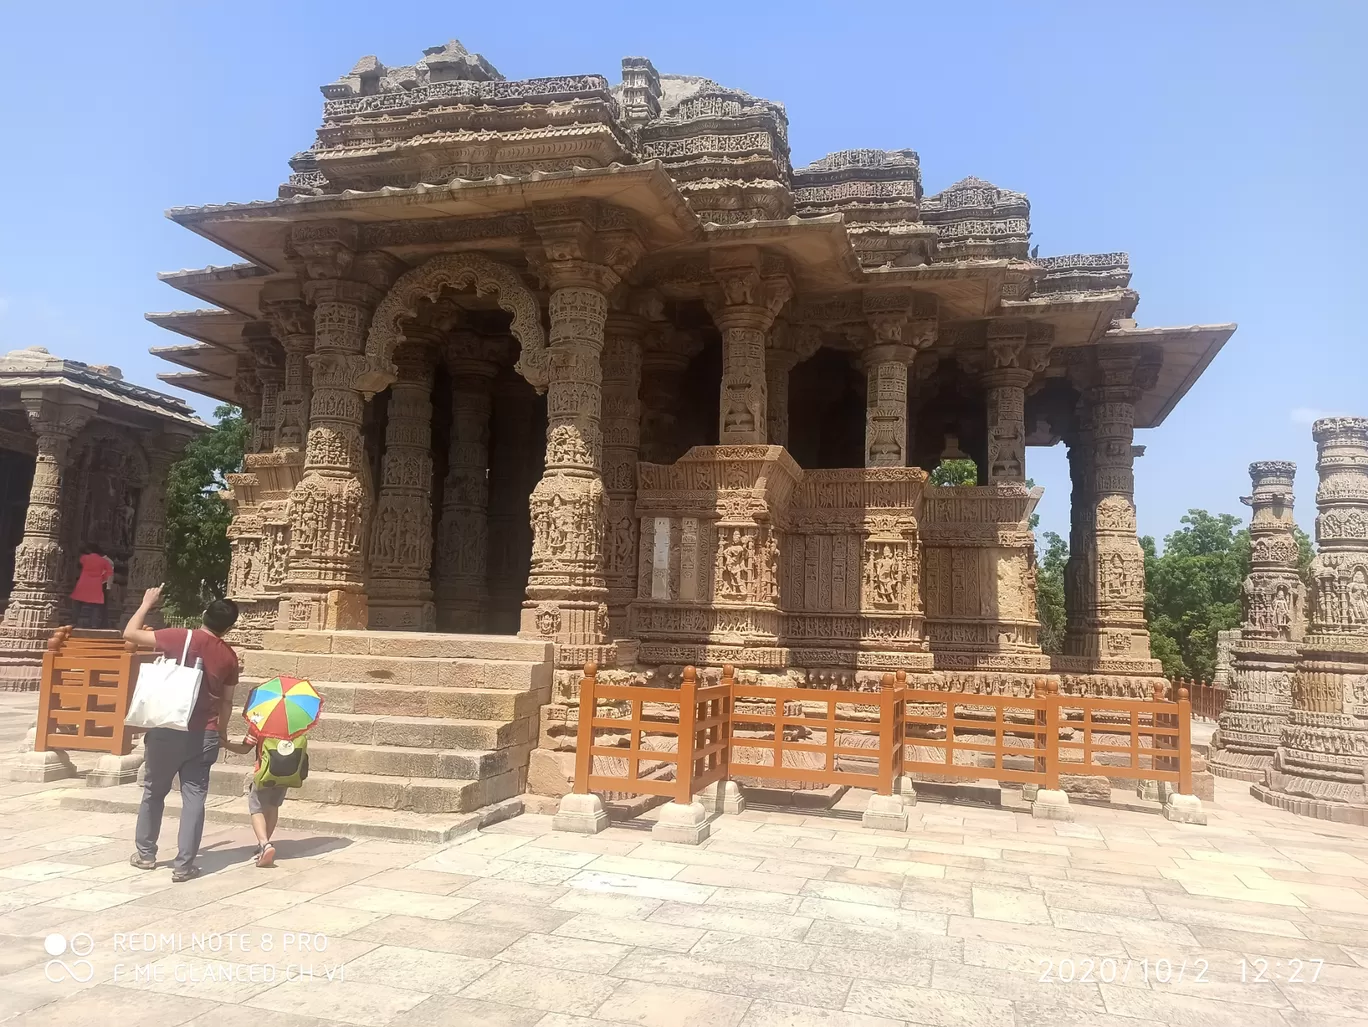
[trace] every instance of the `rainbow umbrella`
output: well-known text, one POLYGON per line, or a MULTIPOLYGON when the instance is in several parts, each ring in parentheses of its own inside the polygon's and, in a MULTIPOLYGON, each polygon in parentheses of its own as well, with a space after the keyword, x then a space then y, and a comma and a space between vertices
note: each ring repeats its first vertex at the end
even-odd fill
POLYGON ((281 676, 266 681, 254 687, 249 695, 243 715, 259 738, 294 739, 308 731, 317 720, 321 712, 322 698, 309 681, 281 676))

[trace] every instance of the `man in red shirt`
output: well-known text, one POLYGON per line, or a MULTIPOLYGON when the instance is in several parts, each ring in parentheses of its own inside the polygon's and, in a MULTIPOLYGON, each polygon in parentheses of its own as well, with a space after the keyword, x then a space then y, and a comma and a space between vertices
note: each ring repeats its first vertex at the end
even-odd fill
MULTIPOLYGON (((194 862, 202 836, 210 771, 218 756, 222 735, 228 729, 239 672, 238 656, 222 639, 237 621, 238 607, 229 599, 211 601, 203 615, 203 627, 192 631, 186 663, 193 667, 196 659, 202 660, 203 680, 186 732, 164 727, 148 730, 145 735, 145 784, 136 827, 136 851, 129 861, 138 869, 154 870, 165 799, 175 776, 179 775, 182 803, 177 856, 173 864, 172 881, 179 883, 197 876, 200 871, 194 862)), ((141 604, 122 633, 126 640, 154 648, 161 654, 179 662, 185 647, 187 629, 172 628, 153 631, 144 627, 145 616, 160 600, 162 587, 148 589, 141 604)))

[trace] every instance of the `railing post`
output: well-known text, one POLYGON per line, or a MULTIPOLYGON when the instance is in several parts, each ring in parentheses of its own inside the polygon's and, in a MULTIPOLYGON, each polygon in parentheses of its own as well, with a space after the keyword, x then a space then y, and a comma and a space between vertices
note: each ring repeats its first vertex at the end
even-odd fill
POLYGON ((896 755, 895 766, 895 789, 904 799, 908 805, 914 805, 918 799, 911 779, 905 774, 906 752, 906 714, 907 672, 900 669, 895 674, 894 722, 895 720, 894 749, 896 755))
POLYGON ((40 681, 40 693, 34 747, 35 752, 49 752, 48 736, 56 676, 55 661, 65 638, 64 632, 69 632, 69 628, 58 628, 51 636, 44 653, 40 681))
POLYGON ((586 794, 590 791, 588 783, 592 770, 592 752, 594 732, 593 722, 596 711, 596 701, 595 690, 597 670, 597 663, 589 662, 584 665, 584 675, 580 683, 577 734, 575 789, 577 793, 586 794))
POLYGON ((558 810, 553 819, 553 830, 590 835, 598 833, 608 827, 609 819, 600 798, 589 790, 589 780, 592 768, 593 722, 596 710, 596 697, 595 692, 597 665, 590 661, 584 665, 584 675, 580 684, 574 790, 561 798, 558 810))
POLYGON ((723 667, 718 683, 725 690, 717 701, 720 712, 717 740, 722 744, 717 754, 722 777, 714 783, 707 786, 698 793, 697 799, 707 812, 718 814, 739 814, 746 809, 746 801, 739 786, 730 779, 733 723, 732 718, 735 695, 734 667, 728 664, 723 667))
POLYGON ((875 794, 871 795, 861 821, 866 828, 899 831, 907 830, 908 818, 903 797, 894 793, 894 701, 896 694, 896 679, 892 673, 884 673, 880 679, 879 764, 875 794))
POLYGON ((1188 689, 1179 687, 1176 696, 1177 716, 1179 782, 1178 789, 1168 794, 1163 810, 1165 818, 1174 822, 1203 825, 1208 822, 1200 800, 1192 791, 1191 750, 1191 707, 1188 689))
POLYGON ((693 795, 695 738, 697 675, 696 668, 691 665, 684 668, 681 681, 679 709, 679 729, 677 739, 677 756, 676 771, 677 781, 676 802, 683 804, 691 803, 693 795))
POLYGON ((1049 681, 1047 686, 1045 722, 1046 738, 1046 764, 1045 769, 1046 787, 1038 790, 1032 806, 1032 814, 1034 818, 1071 821, 1073 817, 1068 795, 1060 787, 1061 765, 1061 755, 1058 742, 1061 722, 1062 702, 1057 682, 1049 681))

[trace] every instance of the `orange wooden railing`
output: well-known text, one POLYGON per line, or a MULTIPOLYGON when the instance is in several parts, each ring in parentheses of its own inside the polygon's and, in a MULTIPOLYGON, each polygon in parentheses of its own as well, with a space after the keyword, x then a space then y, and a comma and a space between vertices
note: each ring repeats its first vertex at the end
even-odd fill
POLYGON ((1179 687, 1186 687, 1190 694, 1193 717, 1200 720, 1218 721, 1223 711, 1228 697, 1228 689, 1218 687, 1211 683, 1194 680, 1179 679, 1175 684, 1179 687))
POLYGON ((1163 699, 1164 685, 1155 685, 1153 700, 1060 696, 1057 703, 1073 715, 1066 724, 1082 737, 1058 739, 1055 744, 1057 766, 1064 773, 1159 781, 1174 784, 1181 794, 1192 794, 1191 705, 1187 689, 1179 686, 1175 702, 1163 699), (1125 765, 1097 760, 1102 754, 1126 754, 1125 765))
POLYGON ((1060 695, 1057 683, 1040 680, 1030 697, 955 693, 907 688, 905 673, 884 674, 877 693, 741 683, 729 664, 716 685, 700 684, 694 667, 686 667, 680 688, 602 684, 594 664, 586 664, 581 689, 574 791, 655 794, 686 804, 702 788, 732 778, 792 781, 815 785, 850 785, 892 795, 902 775, 910 773, 1027 784, 1058 790, 1062 774, 1170 782, 1182 794, 1192 794, 1191 703, 1187 688, 1179 686, 1172 701, 1158 684, 1151 700, 1060 695), (595 770, 595 756, 626 760, 624 775, 595 770), (595 731, 628 733, 627 746, 597 744, 595 731), (644 748, 646 735, 674 736, 674 751, 644 748), (673 778, 641 774, 641 763, 675 765, 673 778), (625 704, 625 714, 610 715, 599 710, 602 703, 625 704), (763 752, 762 762, 746 762, 743 753, 763 752), (806 758, 786 763, 786 753, 806 758))
POLYGON ((57 629, 49 641, 42 665, 35 751, 74 750, 129 755, 137 731, 123 725, 140 667, 156 655, 122 639, 117 632, 73 630, 70 626, 57 629))
POLYGON ((908 689, 904 716, 906 745, 910 748, 939 750, 939 759, 904 757, 904 767, 911 772, 1029 784, 1058 789, 1058 770, 1053 741, 1059 738, 1060 705, 1042 683, 1037 684, 1034 697, 967 694, 908 689), (974 754, 972 763, 955 763, 956 752, 974 754), (1009 765, 1009 758, 1030 761, 1030 768, 1009 765), (981 756, 988 756, 992 765, 984 766, 981 756))
POLYGON ((685 667, 679 689, 630 685, 612 685, 598 682, 596 664, 586 664, 580 686, 580 712, 577 736, 575 791, 581 794, 600 791, 660 795, 681 803, 689 803, 693 794, 712 784, 726 779, 730 738, 731 691, 729 685, 699 685, 695 667, 685 667), (595 729, 629 733, 627 747, 595 744, 595 729), (595 770, 594 757, 625 759, 626 773, 618 776, 595 770), (646 734, 674 736, 675 751, 646 749, 641 746, 646 734), (673 763, 674 779, 641 775, 641 763, 673 763), (600 703, 625 703, 626 717, 601 714, 600 703), (646 715, 647 704, 673 709, 673 719, 646 715))
POLYGON ((729 685, 733 694, 731 776, 797 781, 824 786, 838 784, 871 787, 879 794, 890 795, 903 772, 903 749, 900 744, 905 692, 905 673, 884 674, 877 694, 744 684, 735 681, 734 668, 725 666, 721 683, 729 685), (824 735, 820 742, 806 742, 784 737, 788 728, 805 728, 824 735), (784 754, 815 754, 821 758, 818 766, 785 765, 784 754), (770 753, 767 763, 741 762, 737 752, 756 749, 770 753), (878 722, 862 719, 856 707, 862 704, 877 706, 878 722), (852 744, 854 736, 875 742, 873 747, 852 744), (748 727, 768 737, 742 735, 737 732, 748 727), (742 712, 737 705, 745 703, 763 707, 742 712), (853 769, 861 763, 874 765, 873 771, 853 769), (787 711, 788 703, 801 704, 792 714, 787 711), (823 707, 815 716, 813 706, 823 707), (844 757, 847 769, 839 764, 844 757))

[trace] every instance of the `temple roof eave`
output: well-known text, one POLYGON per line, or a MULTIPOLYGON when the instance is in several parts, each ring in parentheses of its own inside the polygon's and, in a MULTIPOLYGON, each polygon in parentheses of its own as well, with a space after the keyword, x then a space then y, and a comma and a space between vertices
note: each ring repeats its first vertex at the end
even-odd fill
POLYGON ((1099 352, 1112 345, 1149 345, 1158 347, 1164 354, 1155 386, 1145 391, 1136 404, 1135 428, 1158 428, 1186 394, 1237 329, 1236 323, 1148 328, 1122 327, 1110 329, 1099 342, 1099 352))
POLYGON ((13 372, 0 374, 0 393, 61 393, 74 394, 98 402, 99 420, 145 428, 149 417, 156 423, 196 433, 209 430, 209 426, 199 419, 183 401, 136 386, 105 385, 84 375, 57 371, 51 372, 37 371, 33 372, 13 372), (156 397, 158 401, 147 401, 137 398, 137 392, 156 397))
POLYGON ((389 187, 364 192, 348 190, 335 194, 293 196, 274 200, 172 208, 166 217, 270 271, 285 270, 285 243, 291 223, 339 218, 361 223, 443 217, 486 216, 523 211, 535 204, 575 199, 604 201, 637 213, 654 246, 668 246, 701 237, 702 226, 659 161, 652 161, 637 165, 612 164, 606 168, 533 173, 521 178, 500 175, 478 180, 456 179, 441 185, 422 184, 407 188, 389 187))

